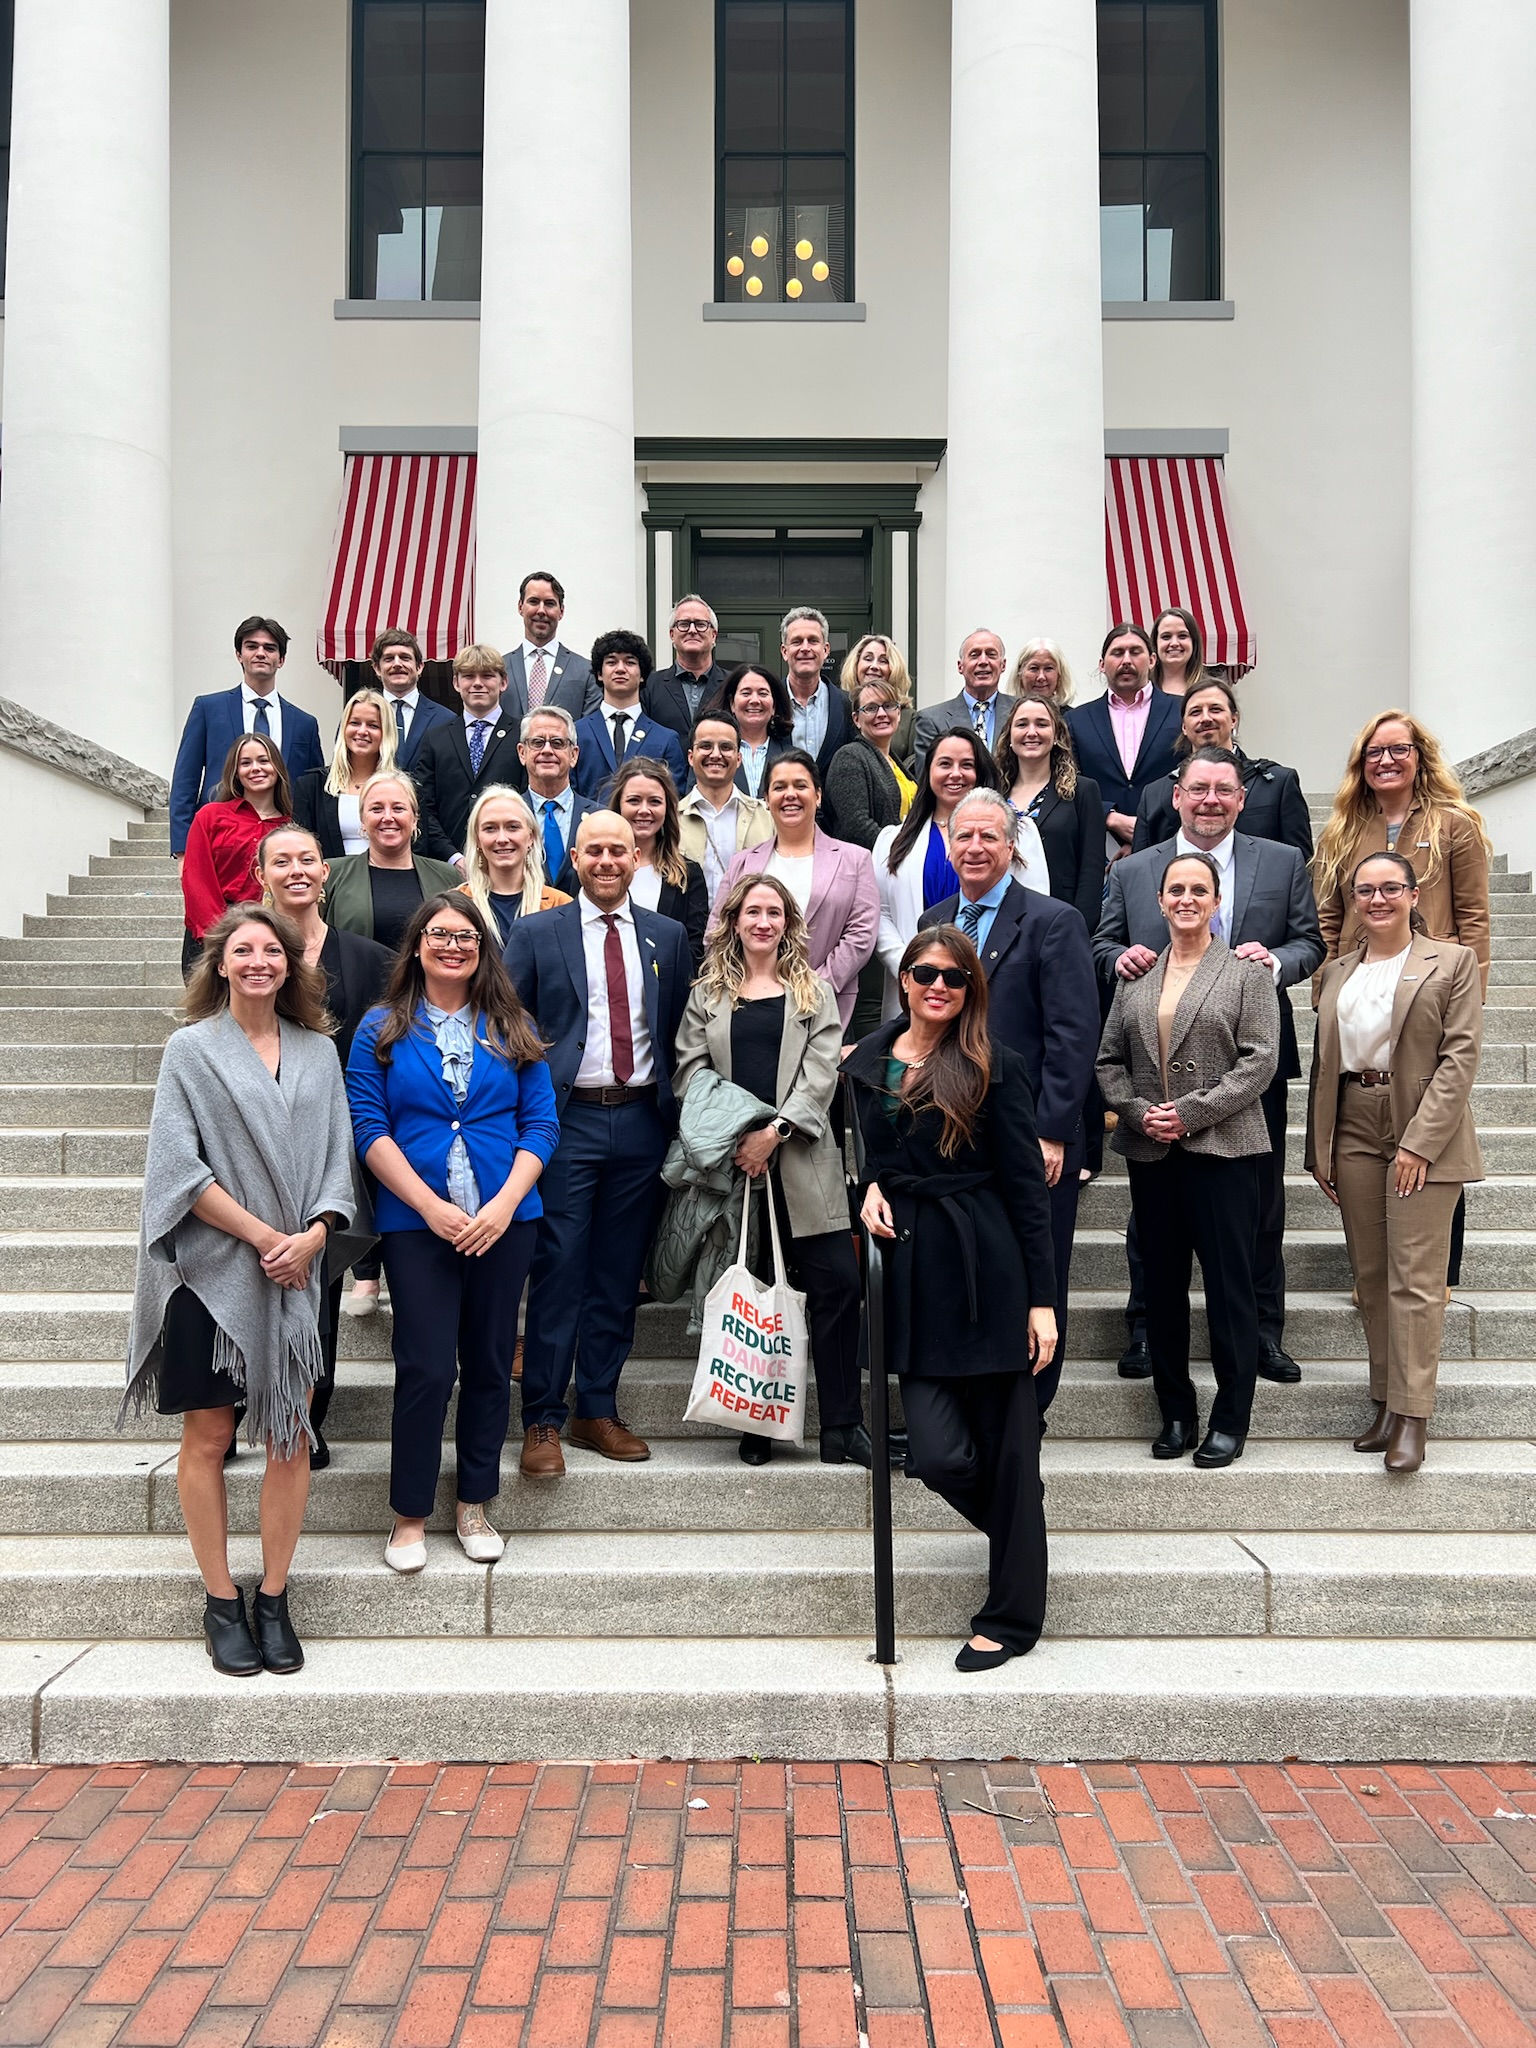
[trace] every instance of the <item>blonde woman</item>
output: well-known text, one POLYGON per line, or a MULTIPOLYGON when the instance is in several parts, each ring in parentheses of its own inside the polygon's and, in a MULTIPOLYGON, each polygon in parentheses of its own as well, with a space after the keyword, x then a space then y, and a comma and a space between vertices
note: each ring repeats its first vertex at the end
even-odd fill
POLYGON ((1072 702, 1074 683, 1063 649, 1056 641, 1041 637, 1027 641, 1016 659, 1007 688, 1014 695, 1035 694, 1047 697, 1059 707, 1072 702))
POLYGON ((847 654, 840 673, 840 684, 852 703, 857 704, 857 686, 865 682, 885 682, 895 689, 900 715, 890 742, 890 755, 910 775, 914 772, 916 760, 914 730, 916 713, 913 705, 912 679, 899 646, 887 636, 869 633, 857 641, 847 654))
POLYGON ((393 952, 423 899, 445 889, 458 889, 462 878, 457 868, 414 851, 421 817, 413 778, 398 771, 374 775, 363 786, 358 801, 367 850, 334 863, 327 887, 323 913, 328 924, 375 940, 393 952))
POLYGON ((516 919, 568 903, 572 898, 545 882, 541 841, 531 809, 522 795, 505 785, 489 785, 471 807, 466 834, 464 891, 496 926, 504 947, 516 919))
POLYGON ((396 726, 387 698, 377 689, 365 688, 354 693, 344 708, 330 764, 327 769, 310 771, 294 784, 294 819, 316 835, 325 859, 335 860, 364 851, 367 844, 360 817, 360 792, 372 775, 393 770, 396 764, 396 726))
MULTIPOLYGON (((774 875, 746 874, 731 886, 719 904, 701 975, 691 992, 678 1032, 674 1094, 680 1102, 693 1078, 708 1067, 764 1103, 763 1122, 740 1139, 734 1163, 750 1180, 763 1182, 775 1206, 791 1285, 804 1291, 819 1405, 821 1462, 872 1465, 870 1442, 862 1418, 858 1356, 859 1280, 850 1231, 843 1166, 828 1116, 838 1085, 842 1038, 841 1018, 833 990, 810 969, 806 924, 790 889, 774 875)), ((750 1466, 768 1463, 772 1440, 748 1433, 739 1438, 739 1456, 750 1466)))

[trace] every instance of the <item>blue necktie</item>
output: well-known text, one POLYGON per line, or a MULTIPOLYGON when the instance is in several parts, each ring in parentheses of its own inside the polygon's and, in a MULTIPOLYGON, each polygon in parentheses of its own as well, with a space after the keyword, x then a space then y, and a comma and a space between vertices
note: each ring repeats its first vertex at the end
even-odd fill
POLYGON ((489 721, 477 720, 471 724, 468 741, 473 776, 479 776, 486 748, 486 734, 489 725, 489 721))
POLYGON ((963 934, 974 946, 978 945, 979 926, 983 907, 978 902, 966 902, 961 905, 958 916, 958 925, 963 934))
POLYGON ((403 755, 406 739, 406 725, 405 708, 402 701, 396 698, 393 705, 397 737, 397 758, 403 755))
POLYGON ((270 737, 270 723, 266 701, 258 698, 254 708, 253 724, 252 729, 253 733, 270 737))
POLYGON ((552 886, 564 863, 565 852, 560 828, 558 804, 555 799, 546 799, 543 804, 543 841, 546 875, 547 880, 552 886))

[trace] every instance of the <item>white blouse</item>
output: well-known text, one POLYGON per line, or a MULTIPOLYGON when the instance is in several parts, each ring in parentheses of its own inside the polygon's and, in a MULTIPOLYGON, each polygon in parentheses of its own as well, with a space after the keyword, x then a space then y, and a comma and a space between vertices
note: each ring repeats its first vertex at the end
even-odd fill
POLYGON ((632 879, 629 892, 631 899, 650 911, 656 911, 662 886, 662 879, 659 869, 647 864, 638 867, 632 879))
POLYGON ((339 824, 345 851, 349 855, 364 851, 368 843, 360 825, 360 797, 356 794, 342 794, 337 799, 339 824))
POLYGON ((1395 994, 1411 950, 1411 945, 1392 958, 1360 964, 1340 989, 1336 1011, 1342 1072, 1391 1071, 1393 1047, 1392 1016, 1395 994))

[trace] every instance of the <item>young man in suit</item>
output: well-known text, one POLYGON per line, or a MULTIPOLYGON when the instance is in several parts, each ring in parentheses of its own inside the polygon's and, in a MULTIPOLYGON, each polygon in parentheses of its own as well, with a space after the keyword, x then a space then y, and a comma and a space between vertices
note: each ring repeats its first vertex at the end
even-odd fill
POLYGON ((640 635, 620 628, 600 636, 592 648, 592 666, 601 690, 600 705, 576 725, 579 750, 574 779, 580 793, 593 798, 623 760, 646 755, 667 765, 679 794, 685 785, 686 769, 677 734, 645 713, 640 704, 642 686, 653 670, 650 648, 640 635))
POLYGON ((377 636, 369 657, 380 690, 389 701, 396 728, 396 766, 412 773, 426 736, 435 726, 452 724, 453 713, 419 691, 419 684, 424 662, 421 646, 414 635, 401 628, 387 628, 377 636))
POLYGON ((277 675, 286 657, 288 634, 276 620, 252 615, 235 628, 234 647, 243 682, 232 689, 195 698, 178 747, 170 791, 170 834, 173 857, 182 858, 194 813, 213 798, 229 748, 241 734, 259 733, 270 737, 282 753, 292 783, 311 770, 324 766, 318 723, 312 715, 276 694, 277 675))
POLYGON ((718 636, 718 622, 714 610, 697 594, 680 597, 673 609, 669 632, 674 658, 672 667, 654 670, 642 691, 642 707, 652 718, 669 727, 685 745, 702 708, 725 682, 727 671, 714 661, 714 650, 718 636))
POLYGON ((526 784, 526 797, 541 831, 546 882, 568 894, 576 894, 575 874, 569 863, 580 818, 597 807, 573 788, 572 777, 580 753, 576 723, 568 710, 557 705, 526 714, 522 723, 518 752, 526 784))
POLYGON ((914 729, 914 746, 920 765, 939 735, 960 726, 978 733, 989 755, 995 748, 999 721, 1006 711, 1006 694, 1001 691, 1006 655, 1001 637, 989 629, 978 629, 967 636, 960 646, 957 664, 963 687, 954 697, 920 711, 914 729))
POLYGON ((662 1194, 659 1170, 677 1119, 671 1084, 677 1034, 693 974, 683 926, 632 904, 628 893, 637 865, 633 831, 615 812, 593 811, 579 825, 574 858, 581 893, 573 903, 515 924, 505 952, 508 971, 544 1042, 561 1122, 560 1145, 539 1183, 543 1211, 530 1278, 521 1387, 524 1430, 521 1471, 529 1477, 558 1478, 565 1470, 560 1438, 574 1366, 577 1408, 570 1441, 620 1462, 644 1461, 650 1447, 619 1420, 616 1392, 633 1341, 639 1281, 662 1194))
POLYGON ((565 612, 565 588, 551 572, 536 571, 522 578, 518 608, 524 636, 507 660, 507 712, 517 730, 528 712, 548 704, 566 708, 576 720, 596 708, 601 693, 589 660, 558 640, 556 632, 565 612))
POLYGON ((989 984, 989 1031, 1025 1061, 1049 1192, 1057 1293, 1058 1348, 1052 1363, 1033 1383, 1042 1417, 1058 1387, 1066 1342, 1069 1270, 1086 1148, 1083 1114, 1097 1055, 1099 1010, 1091 945, 1085 921, 1074 906, 1026 889, 1010 876, 1016 819, 999 792, 980 789, 961 799, 950 819, 950 850, 961 892, 933 906, 919 917, 918 930, 945 923, 957 924, 977 948, 989 984))
POLYGON ((1105 807, 1107 831, 1123 851, 1131 847, 1141 792, 1151 783, 1174 772, 1183 701, 1157 690, 1150 679, 1155 649, 1144 629, 1127 621, 1112 627, 1101 648, 1100 671, 1106 682, 1105 694, 1084 704, 1068 707, 1065 714, 1073 739, 1080 773, 1097 781, 1105 807))
POLYGON ((413 772, 420 803, 419 853, 462 866, 469 813, 479 792, 488 785, 515 782, 519 772, 516 730, 502 705, 507 671, 498 650, 479 642, 462 650, 453 663, 453 682, 462 704, 462 717, 437 726, 426 735, 413 772))
MULTIPOLYGON (((1259 1236, 1254 1270, 1260 1329, 1259 1374, 1282 1385, 1300 1381, 1300 1368, 1283 1348, 1285 1285, 1283 1257, 1285 1144, 1288 1082, 1301 1073, 1292 1006, 1283 992, 1312 974, 1325 954, 1310 877, 1298 849, 1236 832, 1246 795, 1238 762, 1230 750, 1202 746, 1179 766, 1173 797, 1180 828, 1174 838, 1118 861, 1110 868, 1107 900, 1093 945, 1101 981, 1138 979, 1151 969, 1170 940, 1157 897, 1163 874, 1176 853, 1194 851, 1210 855, 1223 874, 1218 936, 1240 957, 1260 960, 1271 968, 1280 997, 1280 1056, 1276 1074, 1261 1100, 1272 1151, 1261 1163, 1259 1236)), ((1126 1241, 1133 1285, 1127 1311, 1132 1341, 1119 1364, 1123 1378, 1150 1377, 1140 1265, 1133 1224, 1126 1241)))
MULTIPOLYGON (((823 783, 835 752, 858 736, 846 694, 840 687, 826 682, 823 672, 830 655, 828 620, 818 609, 802 606, 788 610, 781 622, 781 650, 793 719, 792 744, 812 756, 823 783)), ((824 819, 825 829, 835 830, 832 822, 824 819)))

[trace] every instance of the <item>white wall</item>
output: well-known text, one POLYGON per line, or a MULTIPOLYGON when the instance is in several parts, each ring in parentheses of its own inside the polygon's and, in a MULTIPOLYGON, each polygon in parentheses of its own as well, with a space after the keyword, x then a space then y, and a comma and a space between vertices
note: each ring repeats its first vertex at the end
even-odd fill
POLYGON ((9 748, 0 748, 0 919, 0 936, 21 936, 24 914, 44 914, 47 894, 66 894, 71 873, 87 873, 90 855, 106 853, 111 837, 124 837, 127 819, 142 820, 144 811, 9 748))
POLYGON ((1474 797, 1472 801, 1483 817, 1496 852, 1507 855, 1510 871, 1517 873, 1536 871, 1536 777, 1527 777, 1522 780, 1474 797))

